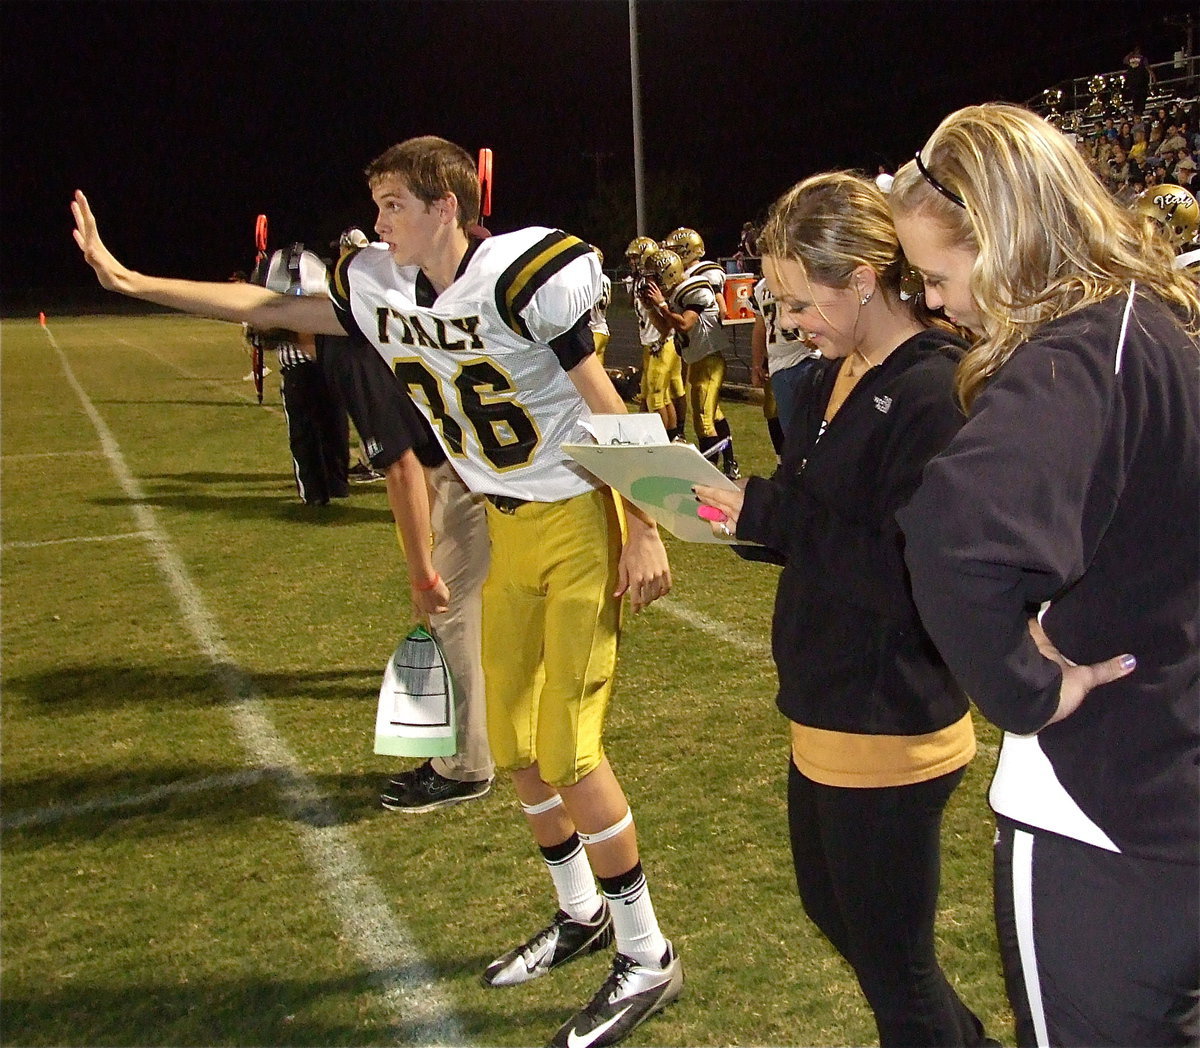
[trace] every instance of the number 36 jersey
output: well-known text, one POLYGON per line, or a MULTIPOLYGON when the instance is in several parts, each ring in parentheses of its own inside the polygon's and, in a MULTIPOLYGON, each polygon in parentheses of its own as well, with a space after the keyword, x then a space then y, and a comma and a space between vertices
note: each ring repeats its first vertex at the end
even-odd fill
POLYGON ((569 335, 580 323, 589 348, 592 340, 585 320, 601 289, 598 258, 584 242, 554 229, 532 227, 472 242, 453 283, 439 295, 418 267, 398 267, 384 245, 373 245, 343 257, 330 274, 330 294, 344 326, 353 335, 365 337, 383 357, 431 425, 462 480, 474 491, 541 502, 560 501, 599 487, 598 482, 562 450, 562 444, 591 440, 580 424, 590 416, 586 404, 566 372, 582 358, 569 335))

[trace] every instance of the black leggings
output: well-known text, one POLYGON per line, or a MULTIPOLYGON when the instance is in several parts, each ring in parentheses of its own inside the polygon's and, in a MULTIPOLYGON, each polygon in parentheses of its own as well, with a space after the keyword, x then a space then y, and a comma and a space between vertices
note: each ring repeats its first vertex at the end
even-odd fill
POLYGON ((789 761, 788 807, 792 851, 800 897, 808 915, 852 967, 876 1020, 881 1046, 976 1046, 984 1035, 981 1022, 958 998, 941 971, 935 952, 934 929, 940 874, 940 830, 944 807, 963 776, 964 768, 915 785, 880 788, 847 788, 824 786, 807 778, 789 761))

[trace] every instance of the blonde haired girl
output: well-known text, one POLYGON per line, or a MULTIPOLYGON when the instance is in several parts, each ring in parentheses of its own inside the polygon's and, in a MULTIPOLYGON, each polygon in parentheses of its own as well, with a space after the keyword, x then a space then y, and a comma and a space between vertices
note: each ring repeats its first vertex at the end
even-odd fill
POLYGON ((961 399, 968 408, 981 387, 1028 337, 1048 321, 1127 291, 1130 282, 1180 308, 1193 335, 1200 324, 1200 290, 1193 279, 1173 268, 1174 250, 1137 214, 1121 207, 1090 171, 1068 139, 1032 112, 1015 106, 997 104, 965 108, 946 119, 918 154, 922 165, 965 202, 964 207, 926 180, 915 158, 898 171, 889 200, 903 240, 908 217, 928 219, 944 228, 947 242, 972 250, 976 259, 969 286, 980 313, 975 329, 981 337, 960 368, 957 384, 961 399))
POLYGON ((944 448, 963 421, 951 384, 963 343, 948 331, 931 327, 925 309, 903 280, 906 267, 883 194, 873 182, 843 171, 803 180, 776 201, 762 239, 764 271, 782 327, 802 331, 822 356, 801 382, 779 469, 772 478, 750 477, 742 493, 698 487, 699 498, 725 512, 724 532, 760 543, 785 561, 778 585, 771 639, 780 683, 776 704, 791 724, 788 813, 794 871, 804 910, 852 967, 875 1018, 881 1046, 989 1045, 981 1023, 952 988, 938 963, 935 944, 942 814, 976 749, 968 702, 921 626, 909 589, 895 512, 909 500, 928 461, 944 448))
POLYGON ((1120 209, 1060 132, 1022 108, 992 103, 952 113, 896 177, 890 199, 900 240, 923 277, 927 301, 979 333, 980 340, 960 364, 956 388, 971 417, 943 453, 928 465, 920 489, 899 516, 916 604, 929 634, 983 714, 1006 731, 989 799, 998 819, 995 890, 999 940, 1020 1045, 1193 1044, 1200 1019, 1200 798, 1196 778, 1200 747, 1200 296, 1191 277, 1173 267, 1173 249, 1145 218, 1120 209))

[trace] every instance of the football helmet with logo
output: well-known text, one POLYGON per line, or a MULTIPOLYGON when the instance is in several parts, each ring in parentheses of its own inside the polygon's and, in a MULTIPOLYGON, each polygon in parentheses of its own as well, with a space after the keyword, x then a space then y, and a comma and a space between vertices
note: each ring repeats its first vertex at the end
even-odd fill
POLYGON ((686 268, 703 257, 705 252, 705 246, 702 238, 695 230, 685 227, 680 227, 670 233, 663 241, 661 247, 673 251, 680 257, 686 268))
POLYGON ((658 243, 652 238, 647 236, 638 236, 631 241, 626 249, 625 255, 626 261, 633 272, 637 274, 643 273, 643 266, 647 257, 659 247, 658 243))
POLYGON ((1148 188, 1136 198, 1133 204, 1134 209, 1157 222, 1175 246, 1179 247, 1189 242, 1195 237, 1200 221, 1200 208, 1195 197, 1189 190, 1175 184, 1163 184, 1148 188))
POLYGON ((644 264, 644 274, 655 282, 665 291, 669 291, 679 285, 685 277, 685 266, 678 253, 670 249, 660 248, 647 257, 644 264))

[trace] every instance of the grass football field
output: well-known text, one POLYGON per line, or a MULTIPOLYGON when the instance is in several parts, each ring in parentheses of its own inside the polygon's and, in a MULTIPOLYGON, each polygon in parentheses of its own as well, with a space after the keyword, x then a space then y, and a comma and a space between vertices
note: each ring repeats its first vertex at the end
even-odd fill
MULTIPOLYGON (((2 705, 0 1040, 6 1045, 541 1045, 603 980, 611 957, 599 953, 520 989, 485 990, 477 976, 490 959, 543 925, 554 909, 549 880, 506 782, 484 800, 421 816, 382 811, 376 795, 401 762, 372 754, 375 705, 385 660, 412 622, 403 567, 381 485, 355 485, 349 499, 320 510, 297 502, 274 373, 263 406, 256 404, 237 327, 175 316, 95 316, 5 323, 0 330, 2 705)), ((875 1043, 874 1025, 846 966, 806 920, 795 893, 785 833, 786 726, 776 711, 768 635, 777 570, 667 537, 676 584, 673 594, 627 622, 606 744, 633 806, 655 906, 687 969, 684 997, 633 1035, 630 1045, 854 1045, 875 1043)), ((995 732, 979 722, 980 752, 951 805, 945 827, 939 949, 948 975, 994 1036, 1011 1037, 990 916, 991 821, 984 795, 995 752, 995 732)), ((773 458, 759 407, 728 404, 744 472, 770 472, 773 458)))

